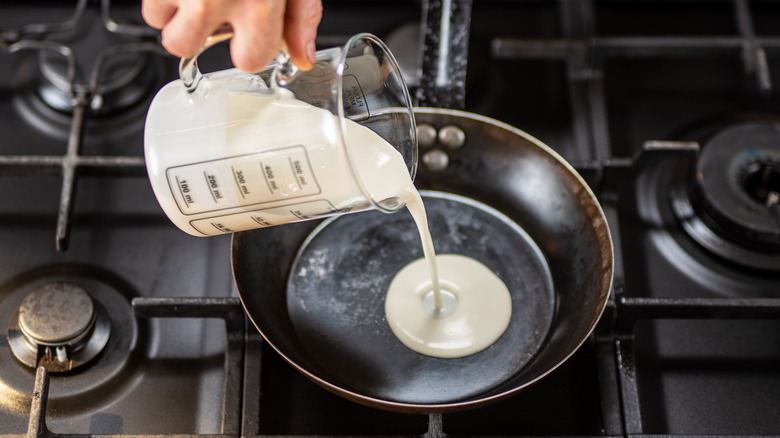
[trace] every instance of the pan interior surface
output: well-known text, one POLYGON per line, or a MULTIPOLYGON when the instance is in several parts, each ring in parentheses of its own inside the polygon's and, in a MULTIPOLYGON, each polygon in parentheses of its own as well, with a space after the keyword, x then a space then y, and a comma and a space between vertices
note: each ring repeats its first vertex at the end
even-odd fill
POLYGON ((483 204, 461 196, 436 192, 421 192, 437 254, 461 254, 480 261, 499 276, 511 292, 512 314, 508 329, 491 347, 470 356, 453 359, 444 359, 425 356, 408 349, 393 334, 385 319, 384 302, 386 291, 395 274, 408 263, 423 256, 418 230, 407 211, 390 215, 377 212, 366 212, 333 218, 324 222, 309 236, 296 256, 287 281, 286 307, 297 344, 302 346, 310 363, 299 365, 315 371, 318 377, 362 396, 398 403, 419 405, 457 403, 501 391, 502 385, 514 379, 534 357, 547 337, 555 314, 556 296, 551 273, 543 254, 525 231, 503 214, 483 204))

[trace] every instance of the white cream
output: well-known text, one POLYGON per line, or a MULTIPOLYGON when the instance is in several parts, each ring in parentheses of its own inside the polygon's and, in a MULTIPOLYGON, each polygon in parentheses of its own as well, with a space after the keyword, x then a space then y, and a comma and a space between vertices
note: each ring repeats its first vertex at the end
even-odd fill
POLYGON ((505 284, 485 265, 466 256, 453 254, 436 256, 423 202, 410 177, 400 154, 376 134, 361 125, 348 122, 349 150, 369 194, 375 199, 398 197, 405 203, 418 228, 425 257, 409 264, 395 276, 388 290, 385 305, 386 319, 396 337, 405 345, 416 352, 430 356, 444 358, 464 357, 481 351, 493 344, 507 329, 511 315, 511 296, 505 284), (376 166, 376 161, 382 161, 382 168, 376 166))
POLYGON ((402 199, 418 227, 425 257, 409 264, 396 275, 388 289, 385 304, 385 315, 391 330, 402 343, 416 352, 433 357, 450 358, 464 357, 481 351, 493 344, 507 329, 511 315, 511 296, 505 284, 485 265, 466 256, 452 254, 436 256, 423 202, 410 177, 402 157, 394 148, 371 130, 356 123, 347 121, 348 150, 367 191, 374 200, 381 200, 396 197, 402 199))
POLYGON ((407 265, 395 276, 390 285, 385 304, 385 314, 393 333, 404 345, 417 352, 425 355, 444 358, 464 357, 481 351, 493 344, 504 332, 508 326, 511 315, 511 296, 506 286, 489 268, 472 258, 455 254, 436 256, 445 304, 443 308, 437 309, 430 303, 431 281, 426 268, 426 259, 419 259, 407 265))

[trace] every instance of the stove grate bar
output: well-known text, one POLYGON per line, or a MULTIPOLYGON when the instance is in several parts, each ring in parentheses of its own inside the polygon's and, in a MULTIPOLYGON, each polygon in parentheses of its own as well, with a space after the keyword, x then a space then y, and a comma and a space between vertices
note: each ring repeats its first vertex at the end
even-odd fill
POLYGON ((618 302, 618 313, 615 327, 618 336, 631 334, 635 322, 641 319, 780 319, 780 299, 772 298, 659 298, 637 297, 621 297, 618 302))
POLYGON ((628 337, 618 339, 614 340, 614 344, 615 362, 618 370, 619 394, 622 410, 623 427, 627 434, 638 434, 642 433, 642 423, 639 396, 638 384, 635 373, 636 363, 633 352, 634 352, 633 339, 628 337))
POLYGON ((613 331, 616 312, 616 306, 613 298, 610 298, 603 315, 594 332, 595 348, 599 383, 603 430, 605 434, 623 436, 624 432, 623 413, 620 395, 621 395, 618 369, 615 360, 617 352, 613 331))
POLYGON ((755 34, 747 0, 734 0, 735 11, 738 29, 743 39, 743 64, 747 73, 754 78, 754 81, 758 88, 758 93, 763 96, 769 96, 772 91, 772 86, 765 52, 757 41, 755 34))
POLYGON ((26 435, 0 435, 0 437, 7 438, 73 438, 126 437, 164 438, 215 437, 239 437, 238 433, 224 433, 219 435, 191 434, 170 434, 148 435, 130 435, 124 434, 110 435, 88 434, 58 434, 50 431, 47 426, 45 421, 47 408, 50 380, 48 371, 43 367, 39 367, 36 371, 35 381, 34 386, 27 433, 26 435))
POLYGON ((65 156, 24 156, 18 155, 0 156, 0 170, 8 175, 12 174, 24 176, 59 172, 62 181, 55 236, 55 246, 58 251, 66 251, 68 243, 70 221, 73 211, 73 198, 75 191, 75 183, 82 170, 91 174, 99 174, 105 176, 146 176, 145 163, 143 157, 122 156, 82 156, 69 151, 65 156))
POLYGON ((85 119, 88 109, 99 110, 103 107, 103 94, 109 84, 100 84, 99 79, 107 61, 111 56, 132 52, 147 52, 168 55, 159 43, 159 32, 147 26, 116 22, 110 15, 111 0, 100 0, 102 24, 111 32, 143 37, 151 40, 116 46, 100 54, 92 67, 88 85, 77 83, 76 74, 78 69, 75 55, 70 46, 44 39, 52 34, 75 28, 82 19, 89 2, 85 0, 78 0, 73 13, 68 19, 58 23, 39 23, 27 25, 17 29, 0 29, 0 48, 11 53, 30 50, 52 52, 63 56, 67 63, 67 86, 70 91, 67 98, 72 109, 72 116, 66 154, 62 156, 0 156, 0 170, 14 174, 36 174, 60 171, 62 182, 55 234, 55 249, 60 252, 65 251, 68 245, 70 222, 72 216, 76 182, 82 171, 110 175, 145 176, 144 158, 119 156, 109 157, 80 155, 85 119))
POLYGON ((653 435, 642 435, 642 424, 639 394, 636 372, 637 365, 634 353, 634 344, 633 329, 638 320, 653 319, 780 319, 780 299, 770 298, 671 298, 619 297, 616 306, 614 330, 614 345, 615 363, 617 368, 623 423, 628 437, 648 437, 653 435))
POLYGON ((43 367, 38 367, 36 373, 32 402, 28 426, 27 438, 44 438, 50 435, 45 421, 49 387, 49 380, 48 371, 43 367))
POLYGON ((76 99, 76 104, 74 108, 68 140, 66 154, 64 158, 62 170, 62 181, 60 201, 56 228, 55 233, 55 246, 58 251, 63 251, 67 248, 69 233, 69 224, 73 209, 73 196, 75 195, 76 173, 76 168, 74 164, 75 159, 79 154, 81 149, 84 120, 85 108, 82 97, 80 92, 76 99))
POLYGON ((244 350, 244 338, 248 325, 242 305, 237 298, 211 298, 207 297, 191 298, 157 298, 140 297, 132 299, 132 306, 137 317, 146 318, 219 318, 224 320, 226 325, 227 347, 225 354, 222 409, 221 418, 221 434, 238 436, 241 432, 242 421, 241 416, 242 409, 244 350))
POLYGON ((768 97, 773 92, 766 52, 780 50, 780 37, 759 37, 755 34, 752 16, 747 0, 732 0, 735 24, 739 35, 713 36, 598 36, 595 31, 596 23, 593 1, 559 0, 558 5, 563 38, 531 39, 508 37, 496 37, 491 40, 491 56, 496 59, 550 59, 566 61, 568 78, 567 83, 571 99, 572 127, 576 153, 581 154, 575 160, 602 160, 610 157, 611 145, 609 124, 607 116, 603 73, 606 59, 619 57, 628 58, 655 57, 659 58, 732 55, 741 57, 743 70, 749 81, 748 88, 762 97, 768 97))
MULTIPOLYGON (((607 115, 603 79, 600 69, 593 69, 592 52, 583 44, 576 44, 566 51, 567 84, 569 89, 572 120, 573 138, 576 144, 575 151, 578 156, 574 159, 588 161, 598 161, 609 156, 609 133, 607 129, 607 115)), ((559 0, 560 10, 560 20, 566 41, 588 41, 595 37, 595 14, 593 1, 569 0, 559 0)))
POLYGON ((87 0, 78 0, 73 13, 69 18, 62 22, 56 23, 38 23, 26 25, 15 30, 11 29, 0 29, 0 34, 3 40, 17 41, 24 38, 35 37, 52 33, 62 32, 75 28, 80 21, 87 5, 87 0))
POLYGON ((148 26, 144 25, 116 22, 111 16, 111 0, 101 0, 101 19, 105 27, 111 32, 137 36, 144 36, 159 37, 160 32, 148 26))
POLYGON ((141 176, 146 174, 144 157, 128 156, 79 156, 69 159, 65 156, 41 155, 10 155, 4 156, 0 155, 0 171, 16 173, 22 175, 35 174, 69 165, 75 167, 98 171, 102 169, 115 176, 118 172, 123 175, 141 176))

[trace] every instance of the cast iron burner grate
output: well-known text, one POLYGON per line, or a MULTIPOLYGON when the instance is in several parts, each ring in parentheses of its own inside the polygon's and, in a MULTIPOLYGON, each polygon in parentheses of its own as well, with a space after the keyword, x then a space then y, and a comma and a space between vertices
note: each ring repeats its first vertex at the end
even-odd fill
MULTIPOLYGON (((594 338, 600 385, 602 417, 602 431, 593 435, 603 437, 644 436, 642 418, 636 372, 637 365, 634 353, 634 326, 640 320, 680 319, 727 320, 758 319, 780 319, 780 299, 662 299, 620 297, 617 302, 611 302, 594 338)), ((259 382, 247 377, 259 372, 261 343, 256 336, 247 335, 243 310, 237 299, 153 299, 135 298, 133 303, 137 316, 144 318, 221 318, 225 320, 228 348, 225 359, 224 395, 220 436, 270 436, 262 431, 263 415, 259 415, 261 405, 265 407, 259 382)), ((489 407, 473 419, 468 411, 460 414, 433 414, 426 416, 387 414, 402 421, 404 426, 394 426, 402 431, 407 426, 418 431, 413 433, 399 432, 395 436, 414 436, 437 437, 470 435, 474 426, 484 434, 484 420, 492 415, 489 407)), ((49 383, 48 371, 41 366, 37 371, 28 428, 28 436, 47 437, 58 436, 47 429, 45 420, 49 383)), ((323 423, 318 426, 327 428, 327 419, 340 413, 332 406, 320 406, 323 423)), ((346 411, 360 413, 364 408, 349 406, 346 411)), ((319 434, 308 431, 307 436, 330 436, 334 433, 319 434)), ((518 436, 526 435, 501 433, 501 424, 495 434, 518 436)), ((380 414, 371 422, 388 420, 380 414)), ((375 416, 374 410, 369 409, 363 413, 375 416)), ((291 426, 305 431, 307 426, 291 426)))
MULTIPOLYGON (((770 72, 771 56, 780 51, 780 37, 757 36, 748 0, 685 2, 685 7, 705 9, 714 5, 731 9, 736 34, 637 36, 605 36, 597 34, 597 5, 607 9, 624 3, 569 0, 554 2, 476 2, 453 0, 461 10, 473 10, 471 29, 494 26, 478 19, 482 6, 503 9, 511 3, 550 11, 556 19, 562 37, 534 38, 489 36, 492 60, 554 62, 563 64, 563 100, 568 100, 566 126, 553 129, 563 133, 561 154, 576 166, 599 195, 615 236, 616 266, 613 298, 590 341, 558 371, 521 394, 495 405, 461 413, 424 416, 399 416, 362 408, 329 396, 284 364, 262 341, 245 319, 240 303, 234 299, 135 299, 134 306, 138 317, 213 317, 227 320, 228 351, 225 355, 225 377, 220 436, 313 436, 354 435, 441 436, 493 435, 498 436, 583 436, 616 437, 689 436, 650 424, 657 406, 646 404, 638 371, 643 365, 637 355, 647 338, 643 324, 669 321, 744 322, 780 320, 780 298, 698 297, 644 297, 640 279, 627 283, 636 268, 624 265, 635 256, 636 244, 621 240, 619 214, 622 207, 621 186, 631 183, 647 164, 616 152, 633 138, 617 136, 607 101, 618 92, 606 93, 612 84, 605 75, 607 61, 645 59, 653 61, 669 57, 679 60, 694 56, 720 57, 737 55, 740 70, 748 80, 748 105, 765 110, 773 89, 770 72), (572 410, 543 412, 550 428, 536 429, 522 414, 537 404, 547 406, 545 396, 556 399, 572 410), (572 389, 566 384, 595 379, 594 395, 565 399, 572 389), (379 429, 367 425, 339 427, 339 420, 364 414, 379 429)), ((90 96, 84 94, 74 107, 71 135, 66 156, 0 156, 0 170, 20 173, 63 168, 63 185, 56 237, 58 250, 65 247, 76 169, 87 167, 143 175, 143 159, 135 157, 86 157, 79 155, 80 135, 90 96)), ((36 377, 27 436, 57 436, 45 427, 48 373, 40 369, 36 377)), ((485 103, 483 112, 536 134, 513 110, 500 115, 500 107, 485 103)), ((780 435, 780 428, 768 431, 747 426, 737 432, 707 432, 707 436, 780 435)), ((653 143, 655 150, 665 155, 665 149, 690 149, 689 145, 653 143)), ((665 10, 679 2, 629 2, 665 10)), ((446 18, 438 3, 427 17, 431 20, 446 18)), ((32 40, 38 51, 51 49, 47 42, 32 40)), ((359 11, 358 2, 342 2, 351 12, 359 11)), ((778 398, 761 407, 777 412, 778 398)), ((672 287, 660 293, 689 293, 672 287)), ((15 42, 2 33, 6 48, 15 42)), ((343 26, 334 26, 334 33, 348 32, 343 26)), ((466 84, 445 82, 443 89, 466 84)), ((427 29, 436 28, 438 23, 424 23, 427 29)), ((443 41, 427 35, 429 43, 443 41)), ((686 16, 685 26, 696 24, 686 16)), ((522 106, 512 100, 512 109, 522 106)), ((542 107, 530 105, 535 112, 542 107)))
POLYGON ((96 54, 91 65, 81 65, 78 58, 81 52, 90 52, 84 48, 77 53, 68 43, 57 42, 56 35, 78 30, 81 23, 93 11, 88 0, 79 0, 71 16, 63 22, 50 24, 29 24, 16 29, 0 29, 0 49, 13 53, 30 51, 38 53, 45 83, 39 91, 27 91, 27 99, 41 99, 51 108, 44 108, 44 112, 50 110, 64 111, 71 117, 65 155, 0 155, 0 170, 9 174, 34 175, 51 172, 59 172, 62 179, 60 199, 55 235, 55 247, 59 252, 67 249, 77 179, 83 172, 114 176, 130 175, 141 176, 146 175, 143 157, 86 155, 81 154, 86 118, 106 112, 120 110, 128 105, 135 105, 146 94, 153 93, 155 89, 149 89, 152 80, 141 70, 132 75, 106 78, 106 69, 117 70, 115 59, 124 57, 119 66, 128 66, 127 56, 134 56, 139 60, 166 54, 158 42, 158 33, 143 25, 116 22, 111 18, 111 0, 102 0, 99 6, 100 21, 107 32, 127 37, 128 42, 108 47, 96 54), (81 71, 89 71, 88 80, 80 77, 81 71), (136 78, 144 83, 131 88, 136 78))

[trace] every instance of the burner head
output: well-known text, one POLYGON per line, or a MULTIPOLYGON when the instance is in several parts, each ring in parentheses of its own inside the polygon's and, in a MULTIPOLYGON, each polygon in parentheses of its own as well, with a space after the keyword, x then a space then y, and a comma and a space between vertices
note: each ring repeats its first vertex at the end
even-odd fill
POLYGON ((81 288, 75 285, 66 283, 51 283, 34 290, 24 298, 19 308, 19 326, 24 335, 40 344, 55 345, 62 343, 76 343, 85 336, 94 325, 95 319, 94 305, 89 295, 81 288))
POLYGON ((780 124, 769 122, 746 122, 729 127, 719 132, 704 143, 699 157, 687 178, 674 189, 672 195, 672 205, 688 234, 708 249, 741 265, 761 269, 780 270, 780 124))
POLYGON ((142 35, 130 35, 109 31, 96 12, 88 9, 81 18, 76 29, 69 32, 51 35, 51 40, 63 46, 72 56, 73 65, 69 65, 68 58, 59 52, 50 50, 40 51, 37 56, 39 72, 35 95, 50 107, 60 112, 71 113, 76 96, 88 96, 93 111, 99 114, 110 114, 131 107, 154 94, 164 73, 158 55, 149 51, 142 43, 149 43, 155 40, 142 35))
MULTIPOLYGON (((141 51, 112 49, 106 48, 97 52, 106 58, 100 65, 95 92, 90 103, 92 110, 101 113, 112 113, 132 106, 149 96, 152 92, 158 76, 158 67, 152 60, 153 55, 141 51)), ((92 90, 86 79, 82 79, 71 86, 66 59, 57 53, 41 52, 38 59, 41 73, 38 95, 49 107, 64 112, 72 112, 74 94, 91 95, 92 90)), ((94 61, 86 67, 94 69, 97 65, 94 61)))
POLYGON ((34 368, 42 366, 51 372, 60 372, 69 371, 88 362, 100 352, 108 341, 110 325, 101 308, 97 306, 85 290, 74 284, 63 282, 55 282, 43 285, 31 291, 23 300, 18 310, 12 319, 8 334, 9 344, 15 357, 25 364, 34 368))
POLYGON ((724 130, 705 144, 696 167, 696 190, 702 209, 714 223, 734 238, 759 248, 770 250, 780 250, 780 225, 778 195, 780 191, 780 125, 772 123, 747 123, 724 130))

